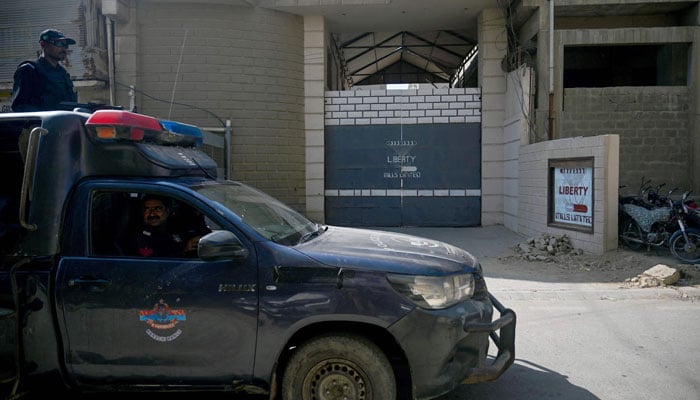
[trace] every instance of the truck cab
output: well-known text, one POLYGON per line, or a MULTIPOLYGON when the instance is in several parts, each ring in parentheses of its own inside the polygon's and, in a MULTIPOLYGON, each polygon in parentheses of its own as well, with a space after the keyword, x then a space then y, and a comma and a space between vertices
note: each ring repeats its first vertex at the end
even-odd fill
POLYGON ((57 387, 81 391, 216 390, 260 394, 271 399, 353 398, 374 399, 431 399, 449 392, 461 384, 497 379, 514 361, 515 313, 501 305, 488 291, 479 262, 468 251, 434 240, 384 231, 322 225, 264 193, 241 182, 217 178, 217 164, 199 148, 202 136, 197 127, 121 110, 98 110, 93 113, 65 111, 0 114, 0 162, 6 175, 0 194, 0 366, 0 381, 9 397, 36 387, 57 387), (156 231, 147 225, 156 213, 165 221, 158 232, 176 251, 160 253, 151 245, 139 244, 139 238, 154 239, 156 231), (161 203, 145 204, 156 196, 161 203))

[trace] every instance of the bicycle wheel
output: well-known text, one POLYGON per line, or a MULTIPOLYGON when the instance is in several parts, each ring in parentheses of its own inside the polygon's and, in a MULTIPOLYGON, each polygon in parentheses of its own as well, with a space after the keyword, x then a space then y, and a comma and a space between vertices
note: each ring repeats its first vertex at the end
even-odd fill
POLYGON ((620 227, 619 237, 622 241, 625 246, 633 250, 638 250, 643 247, 644 241, 641 229, 638 223, 632 219, 626 219, 620 227))
POLYGON ((686 233, 687 239, 680 230, 675 232, 671 237, 669 241, 669 247, 673 256, 685 263, 700 263, 700 230, 689 228, 691 229, 686 229, 686 233))

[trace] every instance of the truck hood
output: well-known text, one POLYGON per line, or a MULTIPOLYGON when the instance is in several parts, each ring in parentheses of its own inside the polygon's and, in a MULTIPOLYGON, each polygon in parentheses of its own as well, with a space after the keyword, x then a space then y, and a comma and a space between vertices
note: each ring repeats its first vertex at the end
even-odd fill
POLYGON ((441 275, 458 272, 468 268, 477 269, 481 267, 475 257, 468 252, 455 246, 443 242, 416 236, 378 230, 330 226, 319 236, 303 244, 296 246, 296 250, 325 264, 341 267, 354 267, 408 274, 441 275))

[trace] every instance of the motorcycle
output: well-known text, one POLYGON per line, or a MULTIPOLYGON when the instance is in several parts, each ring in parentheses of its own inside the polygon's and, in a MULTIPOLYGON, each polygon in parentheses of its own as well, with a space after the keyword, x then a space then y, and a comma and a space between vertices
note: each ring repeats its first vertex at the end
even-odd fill
MULTIPOLYGON (((651 243, 658 243, 657 236, 664 236, 662 223, 668 220, 669 213, 667 209, 662 207, 661 209, 654 211, 658 206, 652 203, 658 196, 656 194, 648 195, 652 188, 650 185, 651 180, 645 180, 643 176, 637 195, 619 196, 618 203, 618 233, 620 241, 626 246, 633 250, 640 250, 645 244, 649 250, 651 243), (652 232, 652 225, 657 222, 661 224, 654 227, 652 232), (647 199, 651 198, 652 202, 647 199)), ((626 186, 620 186, 621 189, 626 186)))
POLYGON ((669 248, 674 257, 684 262, 696 264, 700 262, 700 215, 695 202, 686 200, 691 191, 687 191, 683 195, 681 200, 678 205, 678 216, 677 221, 680 228, 669 238, 669 248))
POLYGON ((649 187, 640 187, 640 195, 636 196, 621 197, 619 205, 619 238, 629 249, 636 250, 646 246, 648 252, 653 247, 666 247, 671 251, 672 255, 683 262, 692 263, 700 263, 700 217, 695 207, 695 202, 688 199, 690 191, 684 193, 678 202, 671 199, 672 190, 665 196, 659 195, 660 185, 655 190, 649 187))

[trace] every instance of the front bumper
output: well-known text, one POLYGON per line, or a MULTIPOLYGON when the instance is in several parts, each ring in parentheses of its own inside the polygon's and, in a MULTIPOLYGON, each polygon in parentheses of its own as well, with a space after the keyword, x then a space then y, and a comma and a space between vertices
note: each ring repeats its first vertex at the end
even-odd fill
POLYGON ((515 337, 516 315, 513 310, 505 308, 493 295, 489 294, 489 298, 494 306, 500 314, 500 318, 489 323, 469 322, 464 323, 464 332, 486 332, 497 347, 498 351, 496 358, 488 365, 481 365, 471 369, 468 377, 461 382, 464 384, 468 384, 485 381, 491 381, 500 377, 504 371, 513 364, 515 357, 515 337))
POLYGON ((516 315, 514 311, 506 308, 490 293, 487 299, 468 301, 444 310, 433 310, 415 309, 404 318, 389 328, 405 352, 411 371, 414 399, 432 399, 452 391, 459 385, 494 380, 498 378, 513 364, 515 357, 515 335, 516 315), (498 352, 495 358, 489 356, 488 351, 491 341, 497 346, 498 352), (492 318, 494 307, 501 315, 496 319, 492 318))

